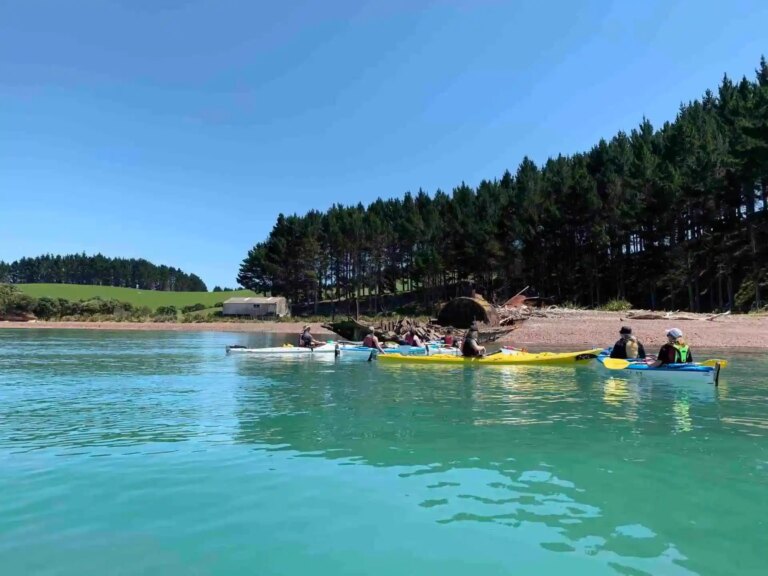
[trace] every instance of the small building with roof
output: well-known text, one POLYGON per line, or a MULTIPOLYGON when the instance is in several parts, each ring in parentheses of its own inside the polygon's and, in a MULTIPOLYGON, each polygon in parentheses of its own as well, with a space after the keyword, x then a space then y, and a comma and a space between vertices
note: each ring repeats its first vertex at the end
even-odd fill
POLYGON ((254 318, 277 317, 289 316, 290 311, 285 297, 234 297, 224 301, 222 314, 225 316, 244 316, 254 318))

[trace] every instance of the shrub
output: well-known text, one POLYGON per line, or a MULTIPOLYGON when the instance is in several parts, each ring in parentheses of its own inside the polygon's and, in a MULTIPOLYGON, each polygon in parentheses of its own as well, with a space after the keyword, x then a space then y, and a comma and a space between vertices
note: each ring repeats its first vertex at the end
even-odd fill
POLYGON ((155 321, 171 321, 176 320, 178 315, 178 311, 175 306, 171 305, 172 306, 161 306, 157 308, 153 316, 155 321))
POLYGON ((41 297, 36 303, 33 311, 36 317, 43 319, 48 319, 60 316, 60 309, 58 300, 46 297, 41 297))
POLYGON ((626 300, 618 299, 612 299, 602 306, 600 309, 606 311, 610 311, 617 312, 630 310, 632 308, 632 304, 626 300))
POLYGON ((207 308, 208 307, 204 304, 200 303, 195 303, 197 304, 186 306, 184 306, 181 310, 181 312, 185 314, 188 313, 203 310, 207 308))

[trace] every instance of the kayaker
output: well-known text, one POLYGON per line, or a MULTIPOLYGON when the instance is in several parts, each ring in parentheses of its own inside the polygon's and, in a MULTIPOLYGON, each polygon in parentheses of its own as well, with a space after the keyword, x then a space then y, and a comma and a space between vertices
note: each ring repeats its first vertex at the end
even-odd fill
POLYGON ((478 344, 478 333, 477 324, 473 322, 464 339, 461 350, 463 356, 470 357, 484 356, 486 352, 486 348, 478 344))
POLYGON ((313 348, 324 344, 324 342, 319 341, 315 340, 311 333, 311 326, 306 324, 303 328, 303 331, 300 337, 299 346, 302 347, 308 347, 313 348))
POLYGON ((415 331, 412 327, 405 336, 405 340, 406 344, 412 346, 417 347, 421 347, 421 342, 418 336, 415 331))
MULTIPOLYGON (((646 358, 646 353, 642 344, 633 337, 631 327, 627 326, 622 326, 620 330, 620 338, 614 345, 611 351, 610 357, 619 359, 646 358), (636 355, 628 355, 627 345, 633 338, 637 345, 637 350, 636 355)), ((634 346, 630 345, 631 351, 634 351, 634 346)))
POLYGON ((384 351, 379 342, 375 334, 375 330, 372 326, 368 328, 368 332, 364 338, 363 342, 363 346, 369 348, 375 349, 383 353, 384 351))
POLYGON ((446 331, 446 335, 444 335, 442 340, 444 348, 445 347, 453 347, 455 338, 454 340, 453 332, 452 328, 448 328, 446 331))
POLYGON ((693 363, 693 358, 689 347, 683 337, 683 332, 678 328, 672 328, 666 331, 668 342, 662 346, 655 362, 648 364, 652 367, 657 367, 668 364, 677 363, 693 363))

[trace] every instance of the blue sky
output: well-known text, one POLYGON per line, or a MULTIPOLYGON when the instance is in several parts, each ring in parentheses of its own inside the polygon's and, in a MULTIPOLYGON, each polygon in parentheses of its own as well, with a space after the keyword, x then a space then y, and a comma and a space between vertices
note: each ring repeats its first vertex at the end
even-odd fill
POLYGON ((761 53, 767 53, 768 2, 637 2, 366 1, 130 0, 0 0, 0 260, 47 253, 98 252, 111 256, 142 257, 199 274, 210 285, 234 286, 239 263, 252 245, 266 237, 277 215, 402 195, 409 190, 448 190, 464 181, 473 185, 515 169, 525 154, 540 162, 549 156, 586 150, 600 139, 637 126, 644 114, 655 124, 674 118, 679 104, 716 87, 723 74, 752 77, 761 53))

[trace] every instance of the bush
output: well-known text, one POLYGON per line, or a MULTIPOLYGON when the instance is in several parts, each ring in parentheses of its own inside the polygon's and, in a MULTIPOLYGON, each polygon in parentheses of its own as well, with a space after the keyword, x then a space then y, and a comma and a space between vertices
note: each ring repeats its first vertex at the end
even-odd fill
POLYGON ((178 315, 178 311, 176 307, 171 305, 172 306, 162 306, 158 307, 153 315, 154 321, 172 321, 176 320, 178 315))
POLYGON ((199 311, 203 310, 207 308, 207 306, 201 303, 195 303, 197 304, 186 306, 184 306, 181 310, 181 312, 185 314, 187 313, 199 311))
POLYGON ((59 301, 48 297, 41 297, 36 303, 33 311, 36 317, 43 319, 48 319, 58 317, 60 314, 59 301))
POLYGON ((601 310, 608 311, 616 312, 625 311, 632 309, 632 304, 626 300, 618 299, 614 299, 609 301, 600 308, 601 310))

